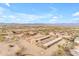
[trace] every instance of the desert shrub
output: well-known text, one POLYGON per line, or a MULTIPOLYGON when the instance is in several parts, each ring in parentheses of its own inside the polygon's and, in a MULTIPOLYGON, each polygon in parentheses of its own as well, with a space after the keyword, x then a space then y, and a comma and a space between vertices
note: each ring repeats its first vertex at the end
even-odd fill
POLYGON ((19 38, 14 36, 11 40, 14 41, 18 41, 19 38))
POLYGON ((0 37, 0 42, 4 41, 4 38, 1 34, 0 37))
POLYGON ((64 56, 65 54, 65 50, 64 52, 63 46, 58 45, 58 49, 55 54, 57 56, 64 56))

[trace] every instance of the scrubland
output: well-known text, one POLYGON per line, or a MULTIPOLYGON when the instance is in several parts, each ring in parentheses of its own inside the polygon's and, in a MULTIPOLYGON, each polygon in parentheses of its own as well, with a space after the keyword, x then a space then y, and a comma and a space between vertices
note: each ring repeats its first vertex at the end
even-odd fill
POLYGON ((75 44, 75 38, 78 37, 79 37, 79 27, 74 27, 70 26, 72 27, 58 26, 47 26, 43 25, 39 26, 41 25, 37 26, 25 26, 21 25, 23 26, 0 26, 0 55, 3 56, 72 56, 71 52, 70 50, 74 48, 75 44))

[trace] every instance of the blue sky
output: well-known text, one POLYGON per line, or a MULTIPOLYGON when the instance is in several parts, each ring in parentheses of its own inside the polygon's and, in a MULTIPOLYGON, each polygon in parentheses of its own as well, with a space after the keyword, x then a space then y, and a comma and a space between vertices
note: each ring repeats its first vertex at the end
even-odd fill
POLYGON ((34 3, 36 4, 32 3, 0 3, 0 23, 79 23, 79 3, 34 3))

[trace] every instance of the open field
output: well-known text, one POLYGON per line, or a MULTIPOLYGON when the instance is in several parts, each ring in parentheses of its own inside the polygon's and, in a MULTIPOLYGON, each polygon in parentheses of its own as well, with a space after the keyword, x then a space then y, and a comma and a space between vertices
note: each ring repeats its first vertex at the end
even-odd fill
POLYGON ((75 54, 75 55, 79 55, 79 54, 73 52, 76 46, 77 49, 79 46, 78 41, 77 43, 76 45, 76 37, 77 39, 78 40, 79 40, 79 28, 78 26, 74 27, 76 26, 67 26, 69 27, 65 26, 67 27, 63 26, 54 26, 56 25, 52 26, 45 25, 41 25, 35 26, 37 25, 33 25, 27 26, 29 25, 25 26, 27 25, 0 25, 0 55, 7 56, 71 56, 75 54))

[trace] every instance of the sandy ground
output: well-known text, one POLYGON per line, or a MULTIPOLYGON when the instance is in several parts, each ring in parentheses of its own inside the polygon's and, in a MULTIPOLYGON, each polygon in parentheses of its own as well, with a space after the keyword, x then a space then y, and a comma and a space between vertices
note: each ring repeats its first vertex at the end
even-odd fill
MULTIPOLYGON (((3 41, 0 42, 0 55, 3 56, 52 56, 59 52, 58 50, 60 49, 58 46, 58 45, 62 45, 68 43, 66 41, 67 39, 70 43, 71 37, 72 37, 74 33, 73 34, 71 30, 71 32, 59 31, 60 30, 56 31, 55 30, 51 32, 49 31, 44 31, 44 29, 41 33, 38 31, 35 32, 34 29, 35 31, 34 27, 32 32, 32 30, 30 31, 26 31, 22 29, 21 32, 19 28, 19 31, 14 31, 16 29, 12 30, 13 31, 13 34, 11 31, 10 33, 11 30, 7 30, 9 31, 6 35, 6 33, 2 34, 0 34, 4 36, 0 36, 0 40, 2 40, 2 37, 5 37, 3 41), (60 40, 59 41, 56 39, 60 38, 60 40), (50 34, 45 34, 45 32, 48 33, 50 34), (66 38, 63 38, 64 37, 66 38), (57 42, 54 42, 55 41, 57 42)), ((63 47, 61 50, 65 52, 63 49, 63 47)), ((68 55, 64 53, 63 55, 68 55)), ((63 53, 62 51, 61 53, 63 53)))

